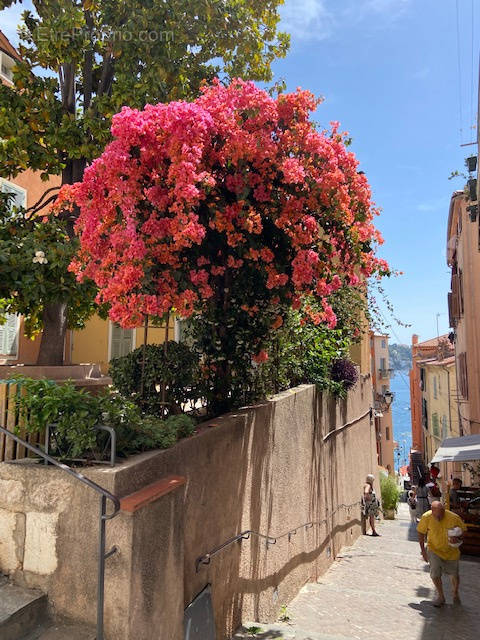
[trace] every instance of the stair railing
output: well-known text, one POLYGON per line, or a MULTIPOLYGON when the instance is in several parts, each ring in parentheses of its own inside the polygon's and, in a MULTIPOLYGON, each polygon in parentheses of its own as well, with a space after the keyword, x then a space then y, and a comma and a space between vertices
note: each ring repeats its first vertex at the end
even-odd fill
POLYGON ((277 535, 271 535, 262 533, 252 530, 245 530, 230 538, 207 553, 197 558, 195 562, 196 573, 198 573, 202 565, 209 565, 213 557, 236 542, 240 542, 255 537, 265 540, 267 551, 271 545, 275 545, 279 539, 287 537, 290 543, 292 536, 296 535, 298 530, 302 529, 307 530, 316 526, 320 527, 328 523, 339 510, 344 509, 348 510, 349 515, 351 509, 362 504, 361 499, 352 503, 348 504, 343 503, 338 505, 326 518, 318 521, 311 521, 297 525, 296 527, 277 535))
POLYGON ((106 521, 114 518, 118 513, 120 509, 120 502, 117 497, 93 481, 66 465, 58 461, 40 449, 29 443, 10 431, 0 426, 0 433, 12 439, 22 446, 28 449, 48 463, 58 468, 100 494, 99 529, 99 549, 98 566, 96 640, 104 640, 104 605, 105 563, 106 559, 110 557, 118 551, 116 545, 106 553, 106 521), (107 513, 107 500, 110 500, 113 505, 113 509, 111 513, 107 513))

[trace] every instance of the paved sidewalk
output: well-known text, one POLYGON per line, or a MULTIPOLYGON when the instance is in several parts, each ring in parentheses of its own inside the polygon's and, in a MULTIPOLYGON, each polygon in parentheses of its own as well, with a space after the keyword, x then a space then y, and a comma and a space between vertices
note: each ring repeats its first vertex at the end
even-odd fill
MULTIPOLYGON (((402 503, 397 520, 384 522, 377 528, 382 537, 361 536, 353 547, 345 548, 331 568, 317 583, 307 584, 288 607, 289 623, 268 624, 254 623, 263 630, 254 636, 239 632, 234 639, 253 638, 297 640, 479 640, 480 633, 480 559, 470 558, 461 560, 461 605, 452 605, 449 581, 446 589, 447 605, 437 610, 431 603, 434 593, 427 566, 421 558, 415 530, 411 527, 407 507, 402 503)), ((248 622, 244 628, 254 625, 248 622)))

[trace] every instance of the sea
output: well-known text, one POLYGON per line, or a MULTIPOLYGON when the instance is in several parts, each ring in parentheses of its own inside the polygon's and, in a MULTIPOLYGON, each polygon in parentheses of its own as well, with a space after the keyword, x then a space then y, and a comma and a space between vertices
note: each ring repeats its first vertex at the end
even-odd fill
POLYGON ((398 443, 398 449, 396 449, 394 454, 396 471, 401 466, 407 465, 409 460, 409 454, 412 442, 411 429, 410 390, 408 372, 407 370, 396 370, 394 375, 390 380, 390 388, 394 395, 394 399, 392 405, 392 412, 394 440, 398 443))

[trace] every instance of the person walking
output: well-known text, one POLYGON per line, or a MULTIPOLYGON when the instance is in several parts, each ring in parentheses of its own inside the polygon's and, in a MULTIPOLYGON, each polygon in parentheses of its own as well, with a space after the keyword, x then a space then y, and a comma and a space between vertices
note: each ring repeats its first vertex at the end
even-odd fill
MULTIPOLYGON (((375 522, 375 518, 378 516, 380 505, 373 487, 374 479, 373 474, 368 474, 366 478, 366 482, 364 486, 363 496, 362 498, 363 512, 366 522, 368 521, 372 530, 372 536, 377 537, 381 534, 376 533, 375 522)), ((365 534, 367 533, 365 529, 365 534)))
POLYGON ((458 515, 446 509, 440 501, 434 501, 430 510, 423 514, 417 528, 422 558, 430 565, 430 575, 437 591, 437 597, 433 604, 436 608, 445 605, 445 598, 441 576, 445 573, 451 577, 454 604, 460 603, 459 592, 459 564, 460 552, 459 547, 462 541, 463 533, 466 529, 466 525, 458 515), (427 549, 424 545, 427 538, 427 549))
POLYGON ((426 486, 426 482, 423 476, 419 478, 418 485, 416 491, 417 510, 416 513, 417 519, 420 519, 426 511, 427 512, 430 508, 430 504, 428 498, 428 489, 426 486))
POLYGON ((407 504, 408 502, 410 516, 412 524, 417 524, 417 503, 416 499, 415 490, 412 488, 408 493, 407 504))

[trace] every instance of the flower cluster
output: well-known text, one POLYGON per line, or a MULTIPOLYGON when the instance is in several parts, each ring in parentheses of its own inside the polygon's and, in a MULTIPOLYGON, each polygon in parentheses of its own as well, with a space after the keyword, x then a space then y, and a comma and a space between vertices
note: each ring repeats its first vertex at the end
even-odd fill
MULTIPOLYGON (((374 247, 382 240, 373 223, 376 213, 368 184, 353 153, 349 152, 336 122, 329 131, 318 131, 309 118, 319 102, 311 93, 300 90, 274 98, 251 82, 234 80, 226 87, 218 81, 204 88, 196 101, 149 105, 142 111, 125 108, 113 118, 112 133, 114 138, 102 155, 86 169, 83 181, 62 192, 57 207, 78 205, 80 212, 76 228, 82 249, 70 266, 79 279, 92 278, 98 287, 97 303, 107 303, 111 319, 125 327, 139 326, 144 315, 160 316, 173 309, 183 317, 202 312, 210 305, 223 312, 235 305, 247 318, 260 300, 262 312, 269 314, 268 329, 281 327, 284 309, 297 306, 303 296, 315 296, 323 310, 314 314, 313 321, 335 326, 336 319, 328 297, 342 286, 356 287, 369 276, 388 274, 388 265, 375 256, 374 247)), ((255 360, 262 362, 261 339, 258 335, 255 360)))
POLYGON ((35 252, 35 255, 32 260, 33 263, 43 264, 47 264, 48 260, 45 256, 45 255, 44 251, 39 250, 35 252))

